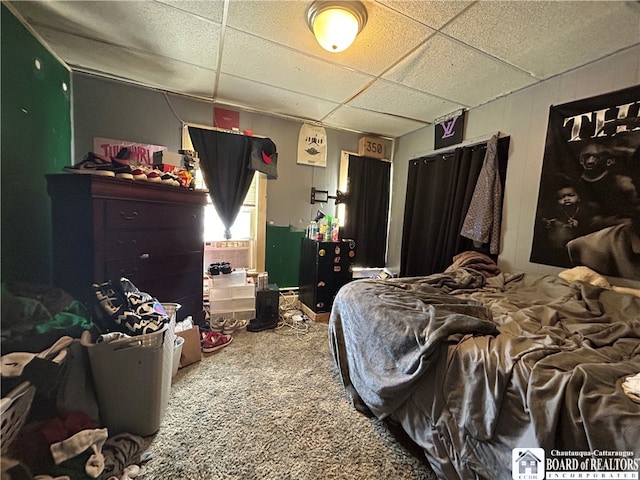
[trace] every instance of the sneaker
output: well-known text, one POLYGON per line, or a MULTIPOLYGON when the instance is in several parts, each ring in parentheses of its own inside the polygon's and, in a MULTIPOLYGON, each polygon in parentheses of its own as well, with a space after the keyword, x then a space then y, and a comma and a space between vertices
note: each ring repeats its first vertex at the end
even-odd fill
POLYGON ((216 332, 222 333, 223 332, 226 320, 221 316, 220 316, 214 320, 209 320, 209 322, 210 330, 216 332))
POLYGON ((66 166, 62 168, 68 172, 82 174, 89 174, 113 177, 116 175, 113 166, 110 162, 99 156, 94 155, 93 153, 89 152, 82 161, 72 166, 66 166))
POLYGON ((141 180, 146 181, 147 179, 147 175, 144 169, 139 167, 132 169, 132 171, 131 172, 134 180, 141 180))
POLYGON ((166 172, 161 175, 161 181, 169 185, 176 186, 180 186, 179 182, 174 174, 170 172, 166 172))
POLYGON ((223 327, 222 334, 229 335, 233 333, 246 327, 249 322, 245 319, 231 319, 226 321, 223 327))
POLYGON ((154 169, 148 172, 147 173, 147 178, 149 181, 158 183, 162 182, 162 173, 159 171, 154 169))
POLYGON ((201 348, 203 353, 210 353, 218 350, 226 346, 231 343, 233 339, 230 335, 226 335, 216 332, 209 331, 209 332, 203 331, 205 332, 201 332, 201 348))
POLYGON ((128 163, 128 160, 109 157, 91 152, 89 152, 82 161, 71 167, 65 166, 63 170, 73 173, 90 174, 114 177, 132 179, 131 168, 128 163))
POLYGON ((132 169, 128 166, 123 166, 121 167, 116 167, 115 174, 116 178, 123 178, 131 180, 135 180, 132 173, 132 169))

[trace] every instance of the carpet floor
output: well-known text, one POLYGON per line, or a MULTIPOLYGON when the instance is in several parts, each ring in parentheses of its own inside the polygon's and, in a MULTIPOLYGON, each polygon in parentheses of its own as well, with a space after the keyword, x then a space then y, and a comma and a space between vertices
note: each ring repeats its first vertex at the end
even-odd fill
POLYGON ((432 480, 436 478, 420 451, 401 431, 377 419, 368 418, 355 410, 347 400, 329 352, 327 324, 308 322, 306 330, 296 330, 286 327, 255 333, 244 331, 236 333, 230 345, 181 370, 174 376, 170 399, 159 432, 147 439, 152 459, 143 465, 139 480, 166 479, 318 480, 322 479, 367 480, 421 479, 432 480))

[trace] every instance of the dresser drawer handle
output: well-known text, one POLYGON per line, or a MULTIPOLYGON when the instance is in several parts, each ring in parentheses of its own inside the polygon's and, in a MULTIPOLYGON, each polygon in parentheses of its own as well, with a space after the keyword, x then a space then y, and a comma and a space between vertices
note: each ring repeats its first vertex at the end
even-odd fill
POLYGON ((142 259, 148 259, 150 258, 150 254, 146 253, 142 253, 144 254, 141 254, 139 258, 142 259))
POLYGON ((133 211, 131 215, 127 215, 126 213, 121 211, 120 214, 125 220, 131 220, 135 219, 138 215, 138 213, 137 211, 133 211))

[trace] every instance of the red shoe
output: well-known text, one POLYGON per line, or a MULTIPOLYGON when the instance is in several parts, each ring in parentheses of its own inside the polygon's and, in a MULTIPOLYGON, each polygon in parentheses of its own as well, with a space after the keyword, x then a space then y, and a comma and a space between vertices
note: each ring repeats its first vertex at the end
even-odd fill
POLYGON ((217 332, 209 331, 202 331, 201 334, 201 348, 203 353, 210 353, 225 347, 233 340, 231 335, 225 335, 221 333, 217 332))

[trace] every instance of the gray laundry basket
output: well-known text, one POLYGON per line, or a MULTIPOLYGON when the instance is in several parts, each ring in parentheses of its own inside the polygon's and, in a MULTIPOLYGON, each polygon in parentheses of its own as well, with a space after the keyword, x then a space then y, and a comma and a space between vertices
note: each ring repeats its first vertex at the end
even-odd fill
POLYGON ((103 426, 108 428, 110 435, 126 432, 141 436, 150 436, 159 430, 168 402, 170 394, 174 345, 170 338, 169 330, 166 325, 160 331, 104 343, 94 343, 84 335, 81 342, 87 349, 100 409, 100 415, 103 426))

